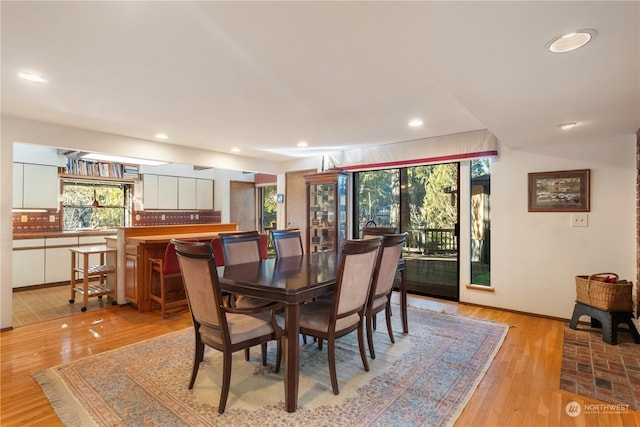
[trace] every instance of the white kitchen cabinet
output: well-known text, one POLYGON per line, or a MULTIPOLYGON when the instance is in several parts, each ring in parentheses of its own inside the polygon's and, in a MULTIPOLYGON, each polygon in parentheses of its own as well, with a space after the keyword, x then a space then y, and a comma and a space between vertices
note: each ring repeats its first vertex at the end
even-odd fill
POLYGON ((43 208, 58 209, 58 204, 59 183, 57 166, 42 165, 25 163, 14 163, 13 178, 13 208, 43 208))
POLYGON ((17 163, 13 162, 13 202, 12 206, 15 208, 22 208, 23 204, 23 177, 24 163, 17 163))
POLYGON ((197 204, 196 179, 194 178, 182 177, 178 177, 178 209, 187 209, 191 210, 196 209, 197 204))
POLYGON ((158 209, 158 175, 150 174, 143 174, 143 203, 144 209, 158 209))
POLYGON ((196 209, 213 209, 214 203, 214 181, 209 179, 196 179, 196 209))
POLYGON ((172 210, 178 209, 178 177, 172 176, 158 175, 158 208, 172 210))
POLYGON ((78 236, 74 237, 50 238, 45 238, 45 272, 44 283, 50 283, 61 282, 70 280, 71 256, 70 248, 78 248, 78 236))
POLYGON ((35 239, 13 240, 12 267, 12 283, 14 288, 40 284, 44 283, 45 279, 45 239, 35 239))

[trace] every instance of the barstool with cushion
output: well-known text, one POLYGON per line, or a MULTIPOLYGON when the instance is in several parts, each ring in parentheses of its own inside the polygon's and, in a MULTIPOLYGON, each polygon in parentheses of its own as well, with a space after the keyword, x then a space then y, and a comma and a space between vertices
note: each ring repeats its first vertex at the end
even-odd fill
POLYGON ((170 314, 168 310, 175 311, 180 311, 175 309, 182 309, 187 307, 188 303, 181 277, 180 268, 174 245, 168 242, 163 259, 154 258, 150 258, 151 267, 150 300, 160 304, 161 308, 162 317, 165 318, 170 314))

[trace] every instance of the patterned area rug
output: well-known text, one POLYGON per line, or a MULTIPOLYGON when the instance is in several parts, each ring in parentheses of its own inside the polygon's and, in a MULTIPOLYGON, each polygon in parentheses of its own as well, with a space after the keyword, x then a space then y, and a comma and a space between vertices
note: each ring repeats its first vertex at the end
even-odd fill
POLYGON ((634 343, 631 334, 627 332, 617 332, 618 345, 611 345, 603 342, 601 329, 579 324, 576 331, 565 325, 560 389, 613 404, 628 405, 628 408, 636 411, 640 410, 640 345, 634 343))
POLYGON ((193 391, 187 390, 193 355, 193 333, 191 328, 38 372, 33 373, 62 422, 69 426, 231 426, 369 426, 430 426, 453 425, 487 370, 505 338, 508 328, 504 325, 417 309, 409 308, 409 334, 402 335, 399 312, 395 306, 393 319, 396 344, 390 344, 382 316, 374 336, 377 358, 370 361, 370 373, 362 369, 355 332, 338 340, 336 355, 340 395, 332 394, 325 347, 319 352, 316 344, 310 343, 301 347, 301 367, 298 403, 300 408, 294 413, 287 413, 284 404, 283 374, 274 374, 275 344, 269 346, 268 367, 261 366, 259 346, 251 350, 251 361, 245 361, 243 351, 234 355, 230 391, 225 414, 217 415, 221 378, 221 358, 219 352, 210 349, 206 352, 193 391))

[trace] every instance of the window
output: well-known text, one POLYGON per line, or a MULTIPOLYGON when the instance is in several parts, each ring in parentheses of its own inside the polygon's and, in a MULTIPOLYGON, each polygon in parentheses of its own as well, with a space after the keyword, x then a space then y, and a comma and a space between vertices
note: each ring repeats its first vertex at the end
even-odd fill
POLYGON ((64 181, 63 186, 63 230, 69 230, 87 228, 97 228, 121 226, 129 225, 128 217, 131 195, 131 185, 115 182, 76 182, 64 181))
POLYGON ((489 158, 485 158, 471 161, 471 279, 472 284, 491 286, 490 265, 490 188, 491 167, 489 158))
POLYGON ((266 186, 264 187, 259 187, 259 192, 261 211, 261 221, 262 231, 264 232, 272 227, 272 224, 276 222, 277 218, 277 186, 266 186))

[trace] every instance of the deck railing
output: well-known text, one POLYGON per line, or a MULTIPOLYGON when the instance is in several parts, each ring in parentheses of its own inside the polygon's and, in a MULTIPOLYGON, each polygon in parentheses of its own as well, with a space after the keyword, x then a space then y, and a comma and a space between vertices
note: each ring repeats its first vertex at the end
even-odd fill
POLYGON ((405 251, 413 253, 419 253, 424 255, 431 254, 447 254, 457 252, 458 248, 458 243, 456 234, 454 229, 418 228, 406 229, 408 233, 405 245, 405 251))

